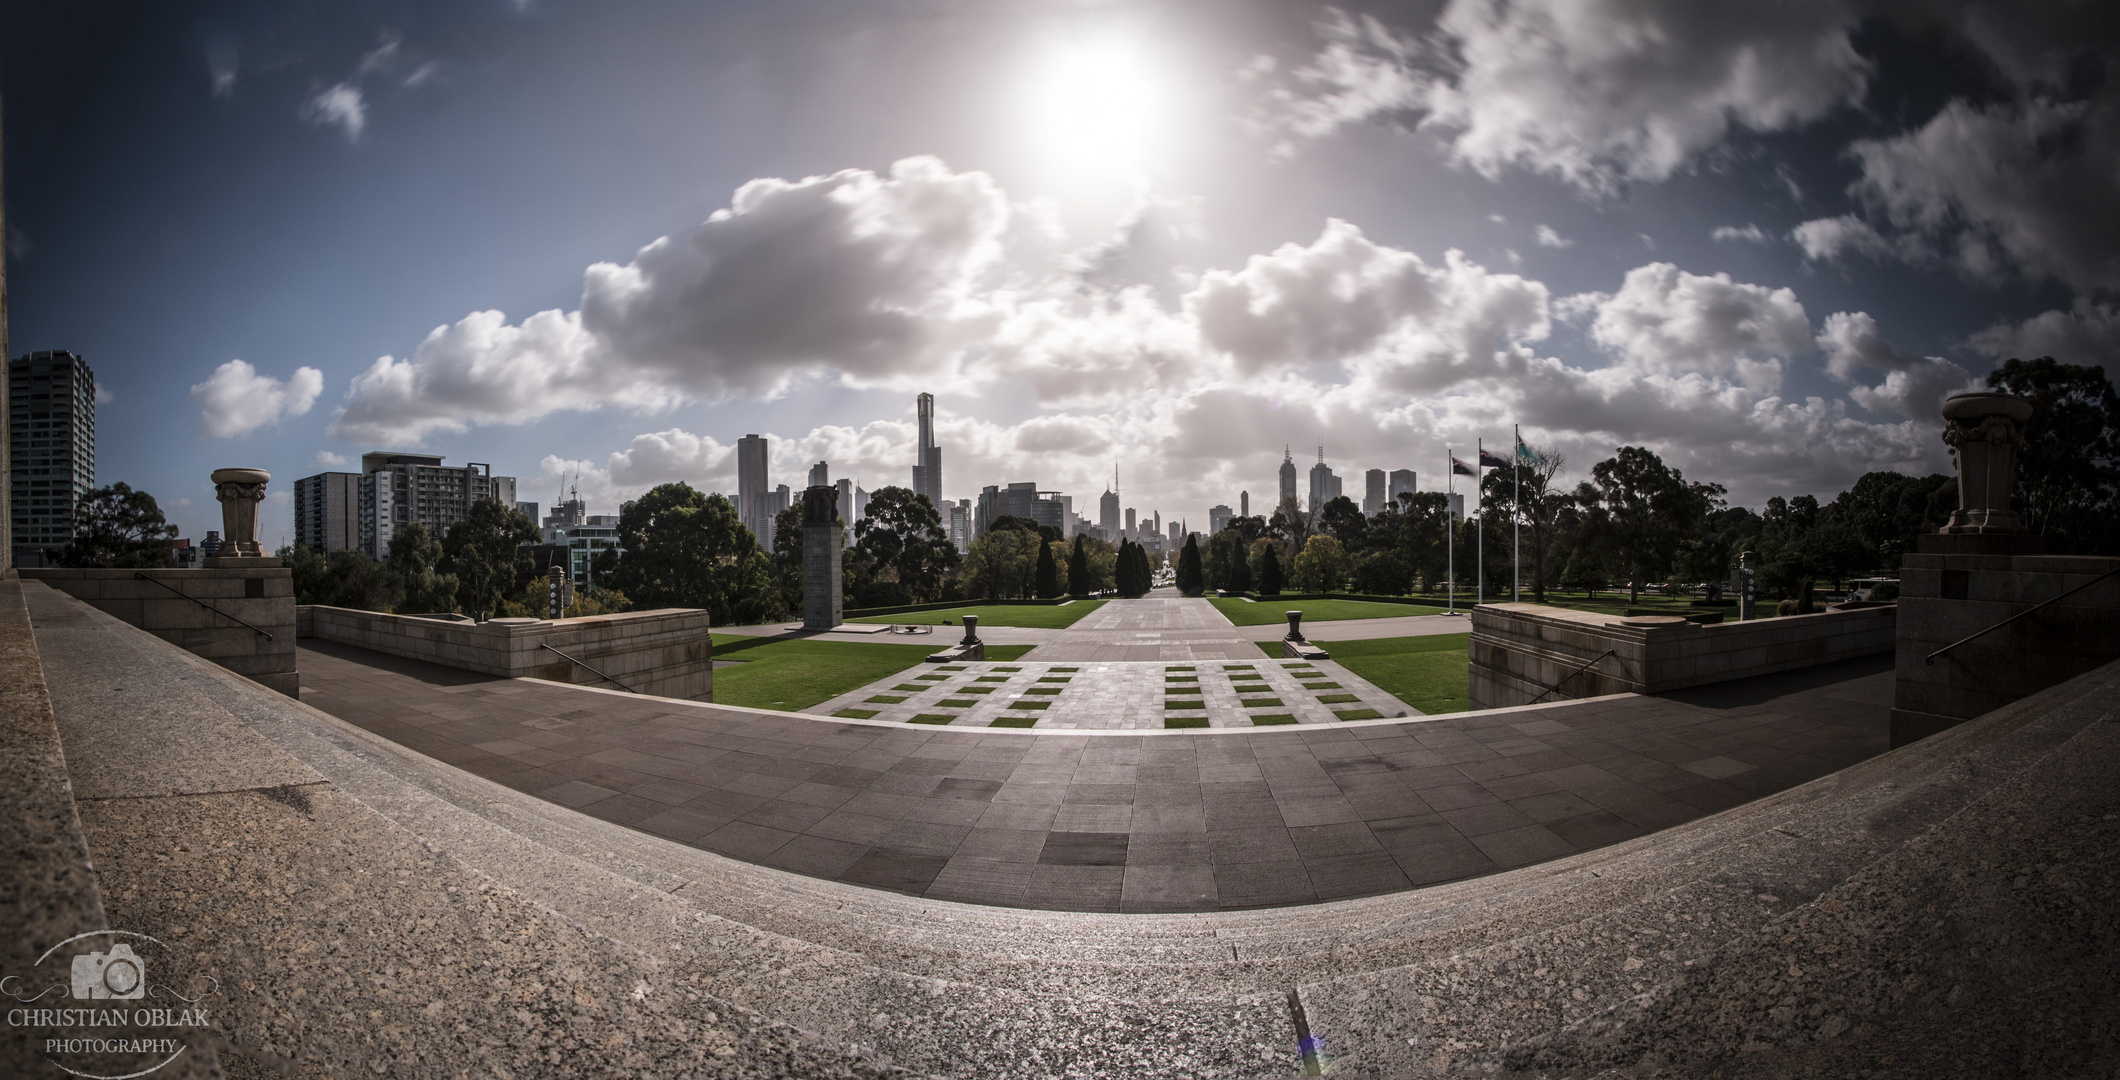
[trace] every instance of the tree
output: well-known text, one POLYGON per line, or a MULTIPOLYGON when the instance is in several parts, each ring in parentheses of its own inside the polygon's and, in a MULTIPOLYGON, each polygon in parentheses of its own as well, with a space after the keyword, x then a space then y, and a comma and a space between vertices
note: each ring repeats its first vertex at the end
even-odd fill
POLYGON ((1359 593, 1371 595, 1402 595, 1411 592, 1413 574, 1404 557, 1395 550, 1365 552, 1354 561, 1352 578, 1355 590, 1359 593))
POLYGON ((1200 596, 1204 590, 1204 580, 1201 555, 1195 536, 1188 536, 1185 544, 1181 551, 1175 575, 1175 584, 1184 596, 1200 596))
POLYGON ((927 498, 902 487, 887 486, 871 494, 865 515, 856 525, 857 544, 873 558, 876 576, 897 581, 918 601, 930 600, 939 593, 945 573, 957 567, 961 557, 941 526, 939 515, 927 498))
POLYGON ((70 567, 140 568, 173 566, 171 543, 176 537, 177 527, 166 523, 153 495, 120 482, 95 490, 76 504, 73 515, 74 536, 58 556, 59 565, 70 567))
POLYGON ((1117 590, 1123 597, 1137 597, 1145 595, 1153 587, 1153 572, 1143 547, 1130 541, 1123 541, 1118 553, 1117 574, 1117 590))
POLYGON ((2032 532, 2048 538, 2050 549, 2062 554, 2120 554, 2120 398, 2103 368, 2059 363, 2049 356, 2028 362, 2012 358, 1987 376, 1988 386, 2028 398, 2036 411, 2026 425, 2014 492, 2032 532))
POLYGON ((1035 593, 1037 598, 1044 599, 1056 598, 1061 594, 1058 570, 1052 551, 1052 544, 1046 542, 1041 538, 1038 544, 1038 552, 1035 570, 1035 593))
POLYGON ((1069 595, 1079 599, 1087 596, 1091 591, 1091 577, 1088 554, 1084 545, 1084 536, 1077 534, 1068 561, 1067 583, 1069 595))
POLYGON ((772 582, 767 560, 749 529, 739 523, 734 506, 722 495, 701 493, 683 482, 658 485, 621 510, 619 532, 624 552, 612 577, 611 585, 630 597, 635 608, 685 607, 707 609, 713 623, 722 625, 767 621, 785 616, 785 606, 772 582))
POLYGON ((1282 578, 1278 553, 1274 546, 1269 545, 1264 548, 1260 559, 1261 565, 1258 577, 1259 582, 1258 591, 1261 596, 1278 596, 1281 590, 1282 578))
POLYGON ((1232 546, 1226 589, 1240 594, 1250 591, 1254 582, 1241 529, 1225 530, 1225 536, 1235 533, 1238 542, 1232 546))
POLYGON ((530 562, 521 545, 537 542, 542 537, 536 525, 527 516, 494 498, 482 498, 472 503, 463 519, 451 524, 442 546, 465 595, 465 607, 471 610, 475 619, 482 622, 496 601, 516 589, 530 562))
POLYGON ((1666 574, 1682 540, 1709 512, 1720 508, 1725 489, 1715 484, 1691 484, 1647 448, 1621 447, 1617 455, 1593 466, 1593 481, 1578 486, 1577 499, 1586 509, 1585 529, 1591 540, 1604 548, 1612 563, 1628 576, 1630 604, 1638 601, 1642 587, 1652 578, 1666 574))
POLYGON ((792 610, 800 609, 803 599, 804 524, 805 507, 798 501, 774 516, 773 553, 770 560, 772 577, 783 602, 792 610))
POLYGON ((1944 524, 1958 497, 1955 478, 1937 474, 1919 478, 1891 471, 1876 471, 1865 474, 1833 501, 1832 508, 1841 521, 1853 529, 1869 556, 1869 565, 1861 569, 1897 569, 1904 555, 1913 549, 1916 537, 1923 532, 1933 532, 1944 524), (1943 506, 1935 506, 1938 488, 1948 488, 1943 506))
POLYGON ((991 600, 1029 596, 1033 588, 1039 564, 1039 553, 1047 548, 1037 533, 1030 528, 990 528, 973 541, 963 559, 965 586, 968 592, 991 600))
POLYGON ((1300 508, 1295 498, 1291 496, 1282 500, 1269 519, 1267 533, 1284 541, 1288 552, 1298 552, 1312 533, 1312 516, 1300 508))
POLYGON ((1241 537, 1234 529, 1226 529, 1210 539, 1202 555, 1203 589, 1224 590, 1230 588, 1231 564, 1241 561, 1241 537))
MULTIPOLYGON (((1545 569, 1548 551, 1554 543, 1561 523, 1575 504, 1573 499, 1554 484, 1565 468, 1565 459, 1558 449, 1527 447, 1528 456, 1520 454, 1516 468, 1492 470, 1482 481, 1482 505, 1495 509, 1505 526, 1514 523, 1521 528, 1524 566, 1533 602, 1543 604, 1546 586, 1545 569)), ((1516 537, 1509 538, 1513 558, 1516 537)))
POLYGON ((1334 537, 1345 551, 1359 550, 1365 546, 1368 521, 1359 508, 1351 499, 1343 495, 1329 500, 1319 512, 1317 525, 1319 530, 1334 537))
POLYGON ((1296 560, 1292 577, 1297 591, 1305 593, 1327 593, 1343 590, 1351 565, 1340 541, 1329 535, 1318 535, 1310 538, 1296 560))
POLYGON ((438 568, 445 557, 444 545, 431 535, 422 523, 414 522, 394 532, 388 548, 388 568, 398 581, 402 593, 395 610, 407 613, 446 613, 454 611, 461 584, 455 574, 442 573, 438 568))

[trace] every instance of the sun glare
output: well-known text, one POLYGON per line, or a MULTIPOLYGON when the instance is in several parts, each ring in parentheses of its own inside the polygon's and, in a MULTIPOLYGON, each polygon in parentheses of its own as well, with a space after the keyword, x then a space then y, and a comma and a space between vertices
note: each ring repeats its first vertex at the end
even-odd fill
POLYGON ((1144 168, 1159 138, 1167 136, 1162 121, 1168 105, 1167 88, 1140 34, 1112 29, 1077 34, 1051 42, 1034 58, 1022 89, 1026 118, 1024 133, 1044 167, 1066 173, 1132 173, 1144 168))

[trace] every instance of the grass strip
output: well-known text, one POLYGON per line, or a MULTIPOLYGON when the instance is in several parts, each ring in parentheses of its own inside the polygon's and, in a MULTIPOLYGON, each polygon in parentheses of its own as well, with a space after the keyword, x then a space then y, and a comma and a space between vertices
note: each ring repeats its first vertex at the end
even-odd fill
POLYGON ((1258 714, 1250 717, 1251 722, 1257 726, 1285 725, 1298 723, 1297 718, 1292 714, 1281 713, 1283 714, 1258 714))
POLYGON ((923 713, 912 717, 908 722, 923 724, 944 725, 948 724, 956 718, 955 714, 945 714, 923 713))
POLYGON ((1049 708, 1053 702, 1045 701, 1015 701, 1004 707, 1011 710, 1044 710, 1049 708))
POLYGON ((981 605, 929 611, 860 617, 847 621, 859 623, 910 625, 961 625, 965 615, 976 616, 983 627, 1066 628, 1103 605, 1104 601, 1097 600, 1050 606, 1036 605, 981 605))
POLYGON ((1336 682, 1325 682, 1303 683, 1303 688, 1312 691, 1342 689, 1344 688, 1336 682))
POLYGON ((1032 728, 1039 718, 1030 716, 1020 717, 1013 717, 1005 716, 996 719, 989 724, 990 727, 1003 728, 1032 728))
POLYGON ((868 703, 894 705, 904 702, 909 695, 877 695, 864 700, 868 703))
POLYGON ((891 688, 894 692, 917 693, 934 688, 920 683, 904 683, 896 685, 891 688))
POLYGON ((1273 697, 1266 698, 1253 698, 1243 699, 1239 702, 1243 708, 1281 707, 1285 704, 1282 699, 1273 697))
POLYGON ((1019 672, 1023 670, 1021 667, 996 667, 990 670, 997 672, 1019 672))
POLYGON ((1190 665, 1184 666, 1166 666, 1166 672, 1191 672, 1196 670, 1196 666, 1190 665))
POLYGON ((1354 673, 1424 714, 1435 715, 1464 711, 1467 707, 1469 633, 1340 642, 1326 646, 1336 661, 1354 673))
POLYGON ((1054 683, 1065 684, 1071 682, 1071 676, 1041 676, 1035 680, 1040 683, 1054 683))
POLYGON ((1364 708, 1334 713, 1340 721, 1349 721, 1381 718, 1382 714, 1376 710, 1364 708))
POLYGON ((721 668, 713 674, 714 703, 792 711, 812 708, 831 699, 920 666, 933 650, 925 645, 823 641, 716 634, 711 639, 715 658, 745 660, 742 664, 721 668))
POLYGON ((831 715, 839 717, 859 719, 867 719, 872 718, 878 714, 878 710, 870 710, 855 708, 846 708, 837 711, 831 715))
POLYGON ((1062 693, 1065 688, 1059 687, 1034 686, 1025 689, 1024 693, 1032 695, 1049 696, 1056 696, 1062 693))
POLYGON ((1210 598, 1209 602, 1235 625, 1244 626, 1285 623, 1285 611, 1302 610, 1306 622, 1433 615, 1441 613, 1441 606, 1410 605, 1340 600, 1285 600, 1269 597, 1252 604, 1237 598, 1210 598))
POLYGON ((1005 676, 999 676, 988 675, 975 677, 975 682, 982 683, 1004 683, 1010 680, 1005 676))
POLYGON ((1168 729, 1201 728, 1210 727, 1208 717, 1167 717, 1164 726, 1168 729))
POLYGON ((1341 704, 1357 702, 1361 698, 1352 694, 1341 693, 1339 694, 1318 694, 1318 701, 1325 704, 1341 704))
POLYGON ((1015 645, 990 645, 986 646, 987 659, 991 661, 1013 661, 1018 660, 1037 646, 1025 644, 1015 645))
POLYGON ((938 707, 963 709, 972 707, 977 704, 976 699, 949 699, 938 702, 938 707))

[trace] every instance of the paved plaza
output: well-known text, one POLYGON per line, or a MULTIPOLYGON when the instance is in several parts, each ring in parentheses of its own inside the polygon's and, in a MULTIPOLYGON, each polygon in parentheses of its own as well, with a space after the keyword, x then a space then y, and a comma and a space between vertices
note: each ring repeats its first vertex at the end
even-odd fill
POLYGON ((1375 894, 1495 872, 1630 839, 1815 779, 1886 750, 1892 683, 1888 655, 1652 698, 1630 697, 1420 719, 1280 727, 1073 733, 892 724, 748 710, 474 674, 308 639, 301 648, 302 701, 424 754, 531 795, 704 850, 797 873, 937 899, 1007 906, 1104 911, 1197 911, 1282 905, 1375 894))

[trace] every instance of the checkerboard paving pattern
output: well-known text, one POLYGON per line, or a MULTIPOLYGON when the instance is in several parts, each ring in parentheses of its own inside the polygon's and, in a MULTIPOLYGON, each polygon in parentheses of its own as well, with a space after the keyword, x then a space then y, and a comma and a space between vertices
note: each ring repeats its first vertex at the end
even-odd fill
POLYGON ((953 727, 1034 727, 1040 730, 1155 729, 1170 727, 1246 728, 1290 724, 1328 724, 1348 720, 1421 716, 1418 711, 1331 661, 1260 660, 1255 661, 1129 662, 976 662, 925 666, 883 679, 807 711, 814 714, 953 727))

